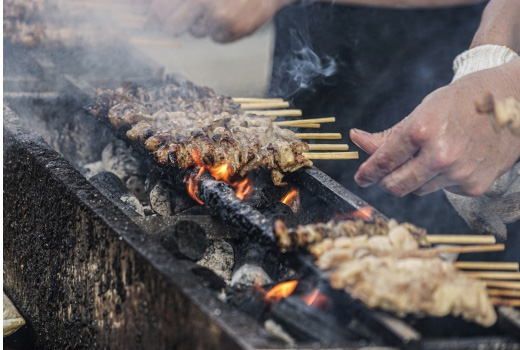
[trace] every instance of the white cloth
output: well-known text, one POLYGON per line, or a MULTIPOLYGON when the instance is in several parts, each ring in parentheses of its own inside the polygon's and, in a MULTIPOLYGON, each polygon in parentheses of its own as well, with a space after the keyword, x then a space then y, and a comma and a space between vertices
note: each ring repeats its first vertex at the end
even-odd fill
POLYGON ((13 334, 17 330, 24 325, 25 325, 25 321, 16 308, 10 299, 6 295, 4 291, 3 298, 3 336, 4 338, 9 335, 13 334))
MULTIPOLYGON (((503 240, 507 239, 507 230, 505 225, 520 219, 520 163, 517 163, 514 167, 497 179, 489 190, 483 195, 476 197, 461 196, 444 190, 449 201, 471 228, 477 232, 496 235, 498 239, 503 240)), ((490 45, 483 45, 464 52, 455 58, 453 67, 454 75, 453 82, 464 76, 481 70, 493 68, 510 62, 520 56, 506 46, 490 45)))

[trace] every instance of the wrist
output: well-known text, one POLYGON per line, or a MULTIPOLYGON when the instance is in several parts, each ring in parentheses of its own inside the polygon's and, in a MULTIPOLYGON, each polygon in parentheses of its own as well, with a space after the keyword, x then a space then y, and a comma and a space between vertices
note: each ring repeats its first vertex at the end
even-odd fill
POLYGON ((515 52, 520 53, 520 21, 517 19, 520 18, 520 1, 516 0, 491 0, 484 12, 481 23, 474 37, 471 48, 487 44, 506 46, 515 52))

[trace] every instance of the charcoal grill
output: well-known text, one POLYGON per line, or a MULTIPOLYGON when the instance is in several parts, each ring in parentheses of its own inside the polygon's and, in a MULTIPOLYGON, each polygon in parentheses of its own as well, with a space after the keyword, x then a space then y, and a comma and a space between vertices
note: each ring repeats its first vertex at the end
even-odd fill
MULTIPOLYGON (((115 87, 126 79, 136 81, 159 80, 162 69, 141 61, 137 76, 103 77, 101 71, 59 69, 62 64, 45 49, 25 56, 30 70, 12 69, 4 99, 9 105, 4 112, 4 289, 29 322, 28 333, 32 344, 39 348, 103 348, 256 349, 293 347, 304 348, 374 348, 391 346, 432 349, 519 349, 520 317, 517 309, 500 307, 498 325, 488 330, 452 318, 434 319, 398 318, 386 313, 369 310, 343 292, 331 290, 324 278, 307 257, 300 254, 279 255, 272 241, 272 219, 280 214, 276 207, 268 214, 231 198, 228 187, 209 178, 202 180, 201 197, 210 208, 213 215, 195 208, 183 214, 170 217, 138 216, 124 203, 110 196, 110 189, 95 186, 84 178, 79 170, 84 159, 76 159, 81 148, 58 145, 59 153, 49 145, 47 125, 70 129, 74 123, 95 148, 98 135, 108 137, 93 120, 82 114, 81 109, 96 87, 115 87), (334 302, 334 307, 327 312, 305 305, 297 295, 284 299, 267 310, 254 288, 229 290, 221 277, 211 270, 194 262, 212 242, 234 242, 235 268, 262 263, 277 280, 296 274, 305 283, 317 286, 334 302), (171 239, 187 231, 202 237, 193 248, 171 239)), ((314 197, 319 205, 302 204, 303 215, 288 215, 296 221, 327 219, 332 210, 345 213, 363 207, 366 203, 314 167, 291 175, 288 180, 302 190, 302 198, 314 197)), ((24 48, 9 46, 13 54, 24 55, 24 48)), ((170 179, 183 186, 182 175, 170 179)), ((374 215, 386 218, 376 210, 374 215)), ((135 57, 128 53, 123 57, 135 57)))

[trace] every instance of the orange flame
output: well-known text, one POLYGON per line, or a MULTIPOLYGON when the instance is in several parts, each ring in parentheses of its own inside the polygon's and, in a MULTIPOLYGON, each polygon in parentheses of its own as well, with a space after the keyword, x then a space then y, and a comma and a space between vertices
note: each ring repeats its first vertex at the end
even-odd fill
POLYGON ((232 168, 228 163, 224 163, 215 167, 211 167, 204 164, 200 156, 199 152, 195 150, 191 154, 192 159, 196 166, 196 167, 200 167, 197 176, 192 176, 188 179, 184 178, 187 183, 188 195, 202 205, 204 203, 198 198, 196 194, 198 191, 198 183, 197 181, 206 170, 218 181, 224 182, 230 185, 234 189, 236 196, 243 201, 253 190, 253 184, 251 180, 247 178, 235 181, 231 179, 235 175, 232 168))
POLYGON ((227 183, 231 183, 230 178, 231 170, 229 165, 225 163, 222 164, 213 168, 208 169, 211 175, 218 181, 222 181, 227 183))
POLYGON ((274 286, 271 290, 267 292, 265 296, 265 300, 272 302, 277 302, 281 300, 283 298, 287 297, 293 293, 298 283, 298 281, 294 280, 291 281, 283 282, 274 286))
POLYGON ((316 306, 321 307, 325 306, 328 302, 328 301, 327 297, 316 288, 311 292, 303 297, 302 299, 307 305, 312 306, 316 306))
POLYGON ((299 193, 298 194, 298 190, 294 189, 292 190, 290 190, 281 200, 281 202, 289 206, 291 206, 292 203, 295 198, 299 193))
POLYGON ((198 180, 203 173, 205 168, 201 168, 196 176, 192 176, 188 179, 185 178, 185 181, 187 181, 187 189, 188 193, 190 196, 192 198, 201 205, 203 205, 203 202, 198 198, 197 194, 199 189, 199 185, 198 180))
POLYGON ((235 193, 238 198, 242 200, 252 191, 253 187, 253 185, 251 181, 247 178, 239 182, 231 183, 231 186, 235 189, 235 193))
POLYGON ((374 208, 370 206, 364 206, 359 209, 349 213, 342 213, 340 214, 336 213, 335 216, 335 220, 339 220, 350 219, 359 218, 365 220, 370 220, 372 217, 374 212, 374 208))

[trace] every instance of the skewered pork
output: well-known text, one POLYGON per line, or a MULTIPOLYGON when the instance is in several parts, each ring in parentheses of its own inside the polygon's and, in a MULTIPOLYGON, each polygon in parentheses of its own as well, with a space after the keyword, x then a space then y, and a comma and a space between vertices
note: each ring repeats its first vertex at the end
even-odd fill
POLYGON ((468 277, 457 271, 453 265, 438 258, 425 259, 421 258, 410 258, 400 259, 393 257, 381 257, 370 256, 363 258, 345 262, 332 272, 330 279, 331 284, 334 288, 346 290, 353 297, 361 300, 368 306, 373 308, 378 307, 395 312, 399 315, 403 316, 407 314, 425 314, 440 317, 450 314, 460 316, 485 326, 492 326, 496 321, 496 314, 487 294, 485 283, 468 277))
POLYGON ((371 255, 378 256, 421 257, 435 257, 438 253, 425 250, 419 250, 419 245, 417 241, 405 227, 401 226, 396 226, 389 231, 388 235, 383 235, 373 236, 363 235, 351 237, 327 238, 320 242, 309 246, 308 249, 313 255, 317 259, 316 263, 320 269, 325 270, 335 268, 345 262, 352 260, 359 259, 371 255))
POLYGON ((285 251, 291 248, 303 248, 322 241, 327 238, 349 237, 364 236, 370 237, 375 236, 387 236, 390 232, 398 227, 403 230, 407 230, 420 246, 430 246, 426 236, 426 231, 409 223, 404 223, 400 225, 394 219, 387 222, 379 218, 375 218, 371 221, 366 221, 361 219, 347 220, 336 222, 332 220, 326 223, 319 223, 299 226, 295 229, 288 229, 282 221, 275 222, 275 232, 280 250, 285 251))
POLYGON ((304 157, 303 153, 308 151, 308 144, 297 139, 292 131, 275 126, 272 118, 252 116, 234 113, 236 105, 226 102, 226 97, 216 97, 211 90, 192 85, 186 89, 179 84, 169 84, 157 89, 147 90, 134 86, 128 86, 114 91, 108 90, 100 91, 94 104, 86 109, 91 113, 126 135, 128 139, 135 142, 152 154, 159 165, 183 169, 193 167, 215 168, 226 163, 231 175, 245 176, 250 171, 262 168, 271 170, 273 183, 278 186, 284 185, 283 174, 287 172, 293 172, 303 167, 312 167, 312 162, 304 157))

